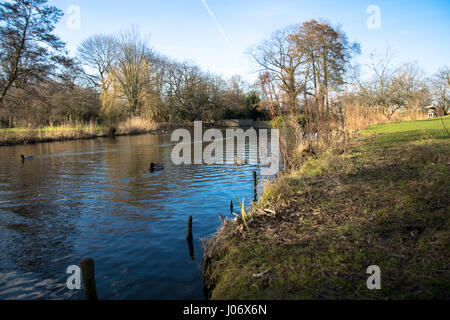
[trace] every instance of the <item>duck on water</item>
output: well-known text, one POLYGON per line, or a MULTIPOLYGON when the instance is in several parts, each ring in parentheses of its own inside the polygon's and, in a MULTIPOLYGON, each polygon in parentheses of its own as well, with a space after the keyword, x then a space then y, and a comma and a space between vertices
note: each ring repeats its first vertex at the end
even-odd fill
POLYGON ((151 172, 160 171, 164 170, 164 166, 161 164, 156 164, 152 162, 150 165, 149 169, 151 172))
POLYGON ((33 160, 34 158, 34 156, 24 156, 22 153, 21 158, 22 161, 29 160, 33 160))

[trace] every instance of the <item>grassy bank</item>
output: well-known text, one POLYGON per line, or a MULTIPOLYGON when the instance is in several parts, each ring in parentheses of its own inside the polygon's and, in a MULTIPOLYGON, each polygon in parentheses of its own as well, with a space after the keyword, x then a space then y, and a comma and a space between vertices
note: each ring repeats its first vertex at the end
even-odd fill
POLYGON ((94 124, 69 124, 57 126, 49 126, 37 129, 20 128, 6 129, 0 129, 0 146, 8 146, 22 144, 31 144, 48 142, 72 140, 87 139, 110 136, 131 135, 155 132, 159 126, 155 123, 137 117, 131 118, 114 126, 102 126, 94 124))
MULTIPOLYGON (((329 149, 317 156, 306 161, 300 170, 288 173, 267 185, 260 201, 252 210, 253 217, 247 227, 237 219, 229 222, 206 244, 204 265, 204 282, 213 299, 417 299, 450 298, 450 270, 449 167, 450 139, 440 118, 373 126, 361 133, 360 137, 345 148, 329 149), (381 269, 381 290, 368 290, 366 268, 371 265, 378 265, 381 269)), ((444 119, 446 128, 450 128, 450 117, 444 119)))

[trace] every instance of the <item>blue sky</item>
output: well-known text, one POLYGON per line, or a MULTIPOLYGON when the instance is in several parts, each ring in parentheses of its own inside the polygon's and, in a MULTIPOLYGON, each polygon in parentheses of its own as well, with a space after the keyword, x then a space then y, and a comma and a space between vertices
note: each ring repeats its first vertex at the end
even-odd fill
POLYGON ((75 54, 77 47, 81 41, 91 35, 99 33, 113 34, 128 30, 134 25, 138 27, 142 35, 150 36, 149 44, 157 51, 181 61, 187 60, 200 65, 203 70, 215 72, 228 77, 237 73, 250 81, 255 77, 253 72, 255 68, 250 58, 245 52, 250 47, 269 37, 272 32, 289 25, 313 19, 326 19, 334 25, 340 24, 350 40, 360 42, 362 49, 362 55, 358 60, 362 63, 366 62, 371 53, 384 54, 388 46, 395 56, 395 62, 417 62, 427 75, 433 73, 445 65, 450 66, 450 1, 446 0, 417 1, 339 0, 294 1, 288 0, 269 1, 265 0, 204 0, 219 24, 220 29, 201 0, 58 0, 50 0, 49 3, 65 10, 74 5, 80 8, 80 29, 69 27, 74 15, 68 15, 58 24, 57 33, 67 43, 71 53, 75 54), (367 9, 371 4, 380 8, 381 29, 369 29, 366 23, 370 16, 367 9))

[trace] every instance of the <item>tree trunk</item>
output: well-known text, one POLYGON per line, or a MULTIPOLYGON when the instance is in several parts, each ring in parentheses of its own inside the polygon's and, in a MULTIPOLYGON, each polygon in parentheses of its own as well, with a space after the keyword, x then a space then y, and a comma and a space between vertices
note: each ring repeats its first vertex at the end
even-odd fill
POLYGON ((22 33, 22 37, 20 43, 20 45, 16 53, 16 54, 12 68, 12 72, 8 75, 8 79, 5 86, 2 91, 0 95, 0 105, 1 105, 5 96, 12 85, 17 78, 20 60, 22 56, 23 51, 25 47, 26 35, 28 30, 29 24, 29 17, 28 15, 25 25, 24 29, 22 33))

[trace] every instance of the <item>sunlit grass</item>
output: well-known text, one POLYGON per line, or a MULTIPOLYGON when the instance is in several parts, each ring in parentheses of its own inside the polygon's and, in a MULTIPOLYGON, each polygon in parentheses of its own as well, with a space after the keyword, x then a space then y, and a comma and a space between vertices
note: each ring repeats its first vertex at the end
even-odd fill
POLYGON ((106 136, 112 134, 121 135, 127 135, 148 133, 158 128, 156 123, 137 117, 133 117, 120 123, 111 131, 112 127, 99 125, 95 123, 81 124, 64 124, 56 126, 47 126, 40 128, 16 128, 0 129, 0 145, 8 145, 23 144, 45 142, 91 138, 106 136))
POLYGON ((117 132, 119 134, 126 135, 135 134, 139 134, 148 132, 157 128, 157 124, 149 120, 144 119, 139 117, 134 117, 124 121, 119 124, 117 132))
POLYGON ((385 124, 372 126, 363 131, 362 134, 366 137, 377 135, 381 136, 376 138, 376 145, 381 146, 391 146, 397 144, 402 144, 409 143, 416 140, 424 138, 439 139, 444 139, 449 138, 447 131, 445 129, 450 130, 450 116, 445 116, 447 117, 420 120, 385 124))
MULTIPOLYGON (((252 224, 245 228, 238 228, 229 223, 217 235, 215 244, 206 251, 212 261, 205 270, 205 283, 212 288, 211 298, 218 299, 449 299, 450 275, 445 272, 449 259, 450 227, 448 193, 450 186, 448 161, 450 154, 450 140, 440 118, 435 119, 376 125, 362 132, 360 139, 352 141, 343 153, 341 148, 330 148, 306 161, 300 169, 289 171, 267 185, 259 202, 254 208, 252 224), (365 284, 367 279, 366 268, 374 264, 380 266, 382 273, 382 290, 368 290, 365 284), (262 210, 269 207, 277 215, 267 216, 262 210), (266 276, 258 277, 262 272, 266 276)), ((446 117, 443 123, 450 128, 450 118, 446 117)))

